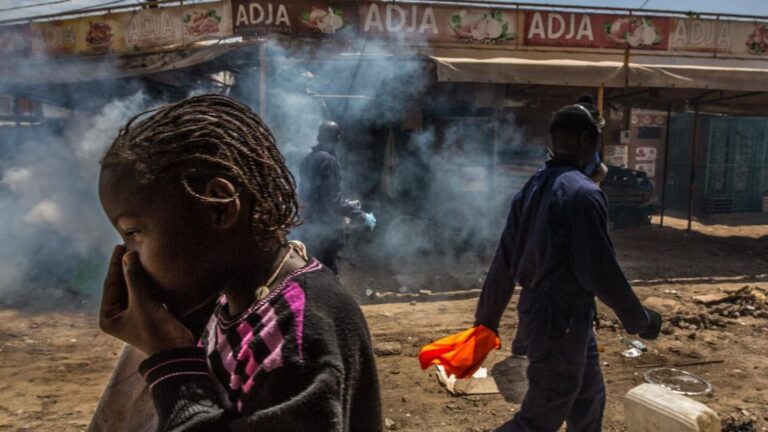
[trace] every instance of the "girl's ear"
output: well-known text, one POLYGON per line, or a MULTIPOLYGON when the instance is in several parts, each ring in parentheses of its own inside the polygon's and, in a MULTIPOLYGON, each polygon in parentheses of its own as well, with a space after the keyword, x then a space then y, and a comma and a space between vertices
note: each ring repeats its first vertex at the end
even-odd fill
POLYGON ((234 185, 229 181, 223 178, 217 177, 207 181, 204 192, 204 197, 209 199, 210 207, 209 206, 211 220, 215 229, 223 230, 228 229, 236 225, 240 217, 240 213, 242 208, 240 198, 234 185))

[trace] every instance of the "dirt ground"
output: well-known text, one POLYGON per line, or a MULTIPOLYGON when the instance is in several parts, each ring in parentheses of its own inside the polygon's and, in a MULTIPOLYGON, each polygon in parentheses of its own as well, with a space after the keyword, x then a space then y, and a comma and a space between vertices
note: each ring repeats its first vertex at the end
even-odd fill
MULTIPOLYGON (((657 227, 617 231, 613 233, 620 259, 641 298, 660 309, 669 323, 660 339, 647 343, 649 351, 638 359, 626 359, 619 354, 626 349, 612 313, 601 306, 600 314, 604 328, 597 332, 608 395, 604 431, 623 431, 623 394, 643 381, 644 365, 718 360, 722 363, 680 367, 709 380, 714 388, 709 395, 693 397, 714 409, 724 420, 733 421, 726 431, 768 431, 768 310, 763 302, 768 291, 768 215, 749 214, 714 218, 695 223, 691 234, 685 234, 685 220, 667 217, 663 229, 657 227), (749 290, 735 294, 733 298, 709 308, 694 301, 692 297, 733 291, 747 286, 749 290)), ((509 419, 519 407, 515 394, 453 397, 437 384, 433 370, 421 371, 415 358, 421 345, 470 326, 484 264, 481 260, 459 268, 437 268, 416 263, 398 275, 363 273, 363 266, 345 268, 344 284, 367 304, 363 306, 375 343, 394 342, 401 347, 401 354, 377 356, 385 414, 389 429, 407 431, 487 431, 509 419), (380 286, 396 287, 385 294, 380 286)), ((0 431, 77 431, 85 429, 122 344, 98 331, 94 312, 87 307, 63 312, 21 310, 8 307, 0 310, 0 431)), ((486 364, 492 371, 494 364, 506 359, 516 320, 514 298, 501 324, 502 350, 491 354, 486 364)), ((508 369, 506 380, 522 380, 519 370, 508 369)))

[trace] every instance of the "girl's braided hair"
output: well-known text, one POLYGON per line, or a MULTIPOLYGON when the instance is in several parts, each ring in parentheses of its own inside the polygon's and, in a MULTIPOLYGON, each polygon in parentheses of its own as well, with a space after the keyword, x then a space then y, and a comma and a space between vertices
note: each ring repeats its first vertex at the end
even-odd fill
POLYGON ((148 183, 159 178, 178 178, 188 193, 201 201, 208 202, 229 201, 204 196, 196 190, 209 179, 218 176, 232 181, 240 193, 244 190, 252 196, 254 203, 251 214, 254 232, 262 238, 281 237, 297 224, 298 205, 294 177, 288 169, 271 132, 261 118, 245 105, 227 96, 209 94, 194 97, 139 114, 127 122, 102 158, 102 167, 129 167, 134 171, 141 183, 148 183))

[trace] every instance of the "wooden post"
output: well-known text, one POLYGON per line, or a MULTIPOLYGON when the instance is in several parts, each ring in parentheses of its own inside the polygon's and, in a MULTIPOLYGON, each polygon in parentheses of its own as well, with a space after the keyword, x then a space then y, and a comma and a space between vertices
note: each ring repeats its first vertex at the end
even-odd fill
POLYGON ((498 171, 498 162, 499 134, 499 128, 501 119, 500 108, 494 108, 493 121, 493 148, 492 167, 490 179, 490 184, 488 188, 489 194, 495 194, 495 188, 497 183, 496 178, 498 171))
MULTIPOLYGON (((598 89, 597 98, 597 109, 600 117, 605 118, 604 111, 604 85, 602 82, 598 89)), ((599 136, 600 142, 600 146, 599 155, 601 160, 604 160, 604 134, 601 133, 600 138, 599 136)))
POLYGON ((687 232, 690 233, 692 229, 692 219, 695 183, 695 175, 697 152, 699 130, 699 109, 698 105, 695 105, 693 128, 691 163, 690 184, 689 192, 688 215, 688 219, 687 232))
POLYGON ((259 110, 261 118, 265 118, 267 109, 266 94, 266 75, 267 71, 266 58, 266 42, 262 42, 259 46, 259 110))
POLYGON ((662 175, 663 183, 662 181, 661 198, 660 221, 660 227, 664 227, 664 217, 666 198, 666 189, 668 168, 669 142, 671 118, 671 103, 668 107, 667 113, 665 137, 664 148, 664 158, 662 175))
POLYGON ((597 99, 597 108, 600 115, 600 116, 604 117, 604 84, 601 83, 601 84, 598 90, 597 99))

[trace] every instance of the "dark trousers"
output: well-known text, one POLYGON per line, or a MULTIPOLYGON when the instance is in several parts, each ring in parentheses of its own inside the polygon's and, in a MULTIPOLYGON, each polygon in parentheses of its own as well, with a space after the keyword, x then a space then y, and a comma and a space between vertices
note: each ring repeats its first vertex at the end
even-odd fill
POLYGON ((343 231, 340 226, 308 222, 292 231, 292 238, 302 241, 306 246, 309 254, 338 275, 339 271, 338 254, 343 247, 344 243, 343 238, 343 231))
MULTIPOLYGON (((595 337, 592 327, 592 312, 582 311, 574 314, 564 335, 553 338, 547 331, 546 317, 529 320, 524 336, 529 362, 527 372, 529 387, 520 410, 513 419, 498 428, 496 432, 555 432, 566 421, 568 432, 601 432, 606 395, 595 337)), ((521 315, 521 321, 529 318, 521 315)))

